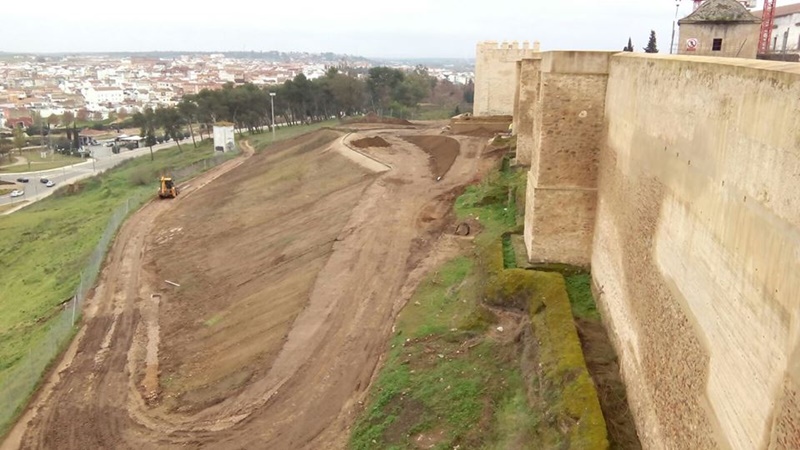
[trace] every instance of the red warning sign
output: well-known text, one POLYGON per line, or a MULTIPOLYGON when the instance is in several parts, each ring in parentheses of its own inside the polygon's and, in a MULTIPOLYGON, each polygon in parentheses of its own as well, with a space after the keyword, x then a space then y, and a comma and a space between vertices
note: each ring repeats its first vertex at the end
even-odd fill
POLYGON ((686 40, 686 50, 689 51, 696 51, 697 49, 698 44, 698 40, 695 38, 690 38, 686 40))

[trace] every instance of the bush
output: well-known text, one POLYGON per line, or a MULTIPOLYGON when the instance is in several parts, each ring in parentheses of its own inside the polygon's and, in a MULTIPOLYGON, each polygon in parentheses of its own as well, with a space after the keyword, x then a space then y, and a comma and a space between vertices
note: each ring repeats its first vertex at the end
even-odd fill
POLYGON ((156 175, 153 171, 148 169, 144 167, 140 167, 132 171, 130 175, 130 181, 133 185, 138 186, 144 186, 152 183, 156 179, 156 175))

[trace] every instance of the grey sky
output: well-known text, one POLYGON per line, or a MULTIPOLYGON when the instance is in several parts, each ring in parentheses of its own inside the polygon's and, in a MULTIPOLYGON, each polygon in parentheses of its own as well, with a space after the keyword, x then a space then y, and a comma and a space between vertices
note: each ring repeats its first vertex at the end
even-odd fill
MULTIPOLYGON (((539 40, 544 50, 575 49, 620 50, 631 36, 638 51, 646 44, 650 29, 656 29, 660 51, 668 52, 672 22, 675 12, 675 0, 491 0, 406 0, 384 1, 377 0, 233 1, 212 1, 138 0, 134 2, 40 0, 33 2, 9 2, 0 13, 0 51, 23 52, 189 50, 194 51, 267 50, 323 52, 327 51, 375 57, 472 57, 478 40, 539 40)), ((691 1, 683 0, 681 4, 681 17, 691 12, 691 1)))

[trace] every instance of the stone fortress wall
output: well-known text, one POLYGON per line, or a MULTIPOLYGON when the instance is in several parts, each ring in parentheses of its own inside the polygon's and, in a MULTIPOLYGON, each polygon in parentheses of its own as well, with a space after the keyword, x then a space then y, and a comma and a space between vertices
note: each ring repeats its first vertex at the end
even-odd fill
POLYGON ((498 43, 494 41, 487 41, 477 44, 475 72, 476 76, 473 114, 477 116, 512 115, 514 111, 514 99, 517 87, 517 61, 527 58, 534 58, 539 52, 539 43, 535 41, 532 45, 527 42, 520 44, 516 41, 498 43))
POLYGON ((501 92, 493 109, 514 111, 518 142, 531 142, 530 151, 518 147, 517 163, 530 163, 524 237, 531 261, 591 265, 596 296, 617 351, 642 442, 646 448, 800 448, 800 128, 800 68, 796 64, 739 59, 596 52, 548 52, 515 65, 517 93, 501 92))

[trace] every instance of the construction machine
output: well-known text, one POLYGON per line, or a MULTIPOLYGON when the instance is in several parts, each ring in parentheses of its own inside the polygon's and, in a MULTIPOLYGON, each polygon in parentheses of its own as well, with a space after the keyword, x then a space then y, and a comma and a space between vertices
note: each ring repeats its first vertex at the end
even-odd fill
POLYGON ((166 198, 173 198, 177 197, 178 193, 178 189, 174 180, 170 177, 162 176, 160 180, 160 187, 158 192, 158 196, 163 199, 166 198))

